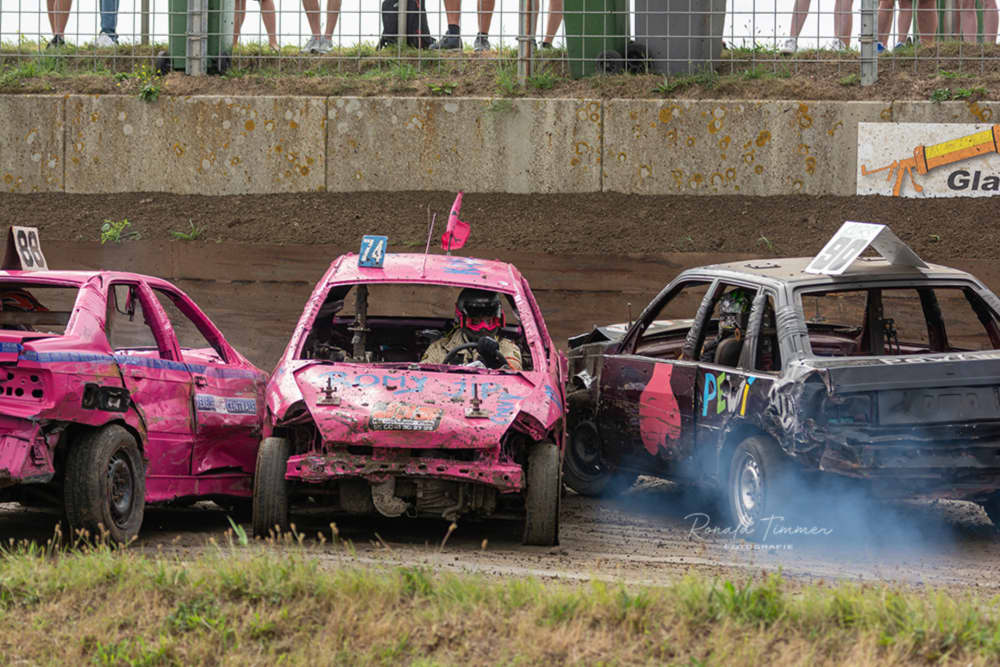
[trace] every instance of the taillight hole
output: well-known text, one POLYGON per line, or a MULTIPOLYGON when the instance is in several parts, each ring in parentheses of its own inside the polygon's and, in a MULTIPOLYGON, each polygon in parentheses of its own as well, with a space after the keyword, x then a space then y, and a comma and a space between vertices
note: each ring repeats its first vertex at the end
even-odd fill
POLYGON ((14 374, 12 372, 8 372, 7 375, 7 380, 10 380, 14 378, 14 374))
POLYGON ((32 391, 32 396, 35 398, 39 399, 43 397, 43 391, 40 389, 36 389, 32 391))
POLYGON ((14 392, 15 396, 19 397, 23 396, 24 392, 23 388, 17 387, 14 392))
POLYGON ((30 377, 30 381, 34 383, 36 383, 39 381, 39 377, 36 375, 31 375, 30 377))

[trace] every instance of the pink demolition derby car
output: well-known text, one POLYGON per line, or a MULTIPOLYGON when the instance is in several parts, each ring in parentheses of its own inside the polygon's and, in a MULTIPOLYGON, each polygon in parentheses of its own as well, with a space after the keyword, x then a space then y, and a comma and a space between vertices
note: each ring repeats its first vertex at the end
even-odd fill
POLYGON ((186 295, 166 281, 135 274, 114 272, 0 271, 0 502, 17 501, 26 504, 63 504, 71 529, 95 535, 105 532, 115 541, 126 542, 138 535, 146 503, 202 498, 214 499, 223 505, 248 504, 252 489, 251 477, 262 424, 264 374, 230 346, 219 331, 186 295))
POLYGON ((528 284, 515 267, 506 263, 445 255, 387 254, 363 267, 366 252, 338 257, 316 287, 266 391, 268 418, 256 468, 253 529, 257 535, 289 528, 289 509, 298 506, 355 514, 440 517, 450 521, 464 515, 524 518, 524 543, 542 545, 557 544, 563 426, 565 356, 554 347, 528 284))

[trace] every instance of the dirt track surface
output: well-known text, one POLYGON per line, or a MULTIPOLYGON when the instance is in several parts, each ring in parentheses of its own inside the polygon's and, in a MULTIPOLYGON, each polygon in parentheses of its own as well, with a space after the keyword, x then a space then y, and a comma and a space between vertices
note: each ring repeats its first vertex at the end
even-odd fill
MULTIPOLYGON (((997 589, 1000 585, 1000 540, 980 507, 967 503, 872 503, 862 517, 833 515, 807 523, 787 523, 787 527, 804 526, 833 529, 825 536, 773 536, 758 545, 722 536, 692 536, 693 514, 707 509, 691 501, 675 485, 643 477, 634 488, 618 499, 594 500, 567 493, 563 503, 559 548, 522 547, 515 521, 463 522, 441 548, 448 527, 444 521, 342 517, 335 519, 341 540, 350 540, 351 547, 330 542, 329 517, 295 517, 310 553, 331 564, 384 565, 415 565, 437 570, 471 572, 494 576, 532 576, 573 581, 599 579, 651 586, 673 581, 691 572, 737 580, 779 570, 791 581, 891 581, 913 586, 997 589), (315 536, 324 531, 327 541, 321 544, 315 536)), ((207 502, 188 509, 148 509, 139 542, 133 548, 152 554, 163 552, 191 556, 225 542, 229 525, 225 514, 207 502)), ((58 514, 0 504, 0 536, 44 542, 54 530, 58 514)))
MULTIPOLYGON (((570 255, 602 253, 620 255, 667 252, 735 252, 765 256, 813 256, 845 219, 887 224, 923 258, 996 258, 1000 242, 1000 226, 983 224, 996 218, 996 202, 991 198, 910 199, 886 197, 784 196, 780 197, 710 196, 643 196, 606 193, 567 195, 521 195, 470 193, 464 199, 461 217, 473 226, 466 251, 474 255, 477 248, 526 250, 570 255)), ((455 196, 453 192, 403 192, 395 193, 300 193, 288 195, 185 196, 156 193, 102 195, 35 194, 31 195, 0 194, 0 207, 9 223, 38 226, 43 240, 98 241, 102 221, 129 219, 128 233, 137 232, 143 240, 174 239, 172 232, 189 232, 193 224, 198 231, 197 243, 229 242, 253 244, 347 244, 353 249, 363 234, 387 234, 392 249, 421 252, 425 245, 430 211, 437 212, 437 230, 441 230, 455 196)))

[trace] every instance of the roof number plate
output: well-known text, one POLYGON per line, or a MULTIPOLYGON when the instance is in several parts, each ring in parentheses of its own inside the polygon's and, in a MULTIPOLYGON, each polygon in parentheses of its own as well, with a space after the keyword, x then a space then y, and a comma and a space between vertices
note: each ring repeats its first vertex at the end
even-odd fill
POLYGON ((366 235, 362 239, 358 261, 358 267, 377 268, 382 268, 384 262, 387 246, 387 236, 366 235))
POLYGON ((804 270, 808 273, 832 275, 842 275, 869 245, 892 265, 912 266, 926 268, 926 264, 901 240, 884 225, 848 221, 844 223, 838 231, 804 270))

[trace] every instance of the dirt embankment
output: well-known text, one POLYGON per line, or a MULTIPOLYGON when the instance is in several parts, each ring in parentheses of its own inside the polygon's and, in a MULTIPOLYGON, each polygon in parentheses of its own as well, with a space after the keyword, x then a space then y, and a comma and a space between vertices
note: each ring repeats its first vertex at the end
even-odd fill
MULTIPOLYGON (((1000 227, 994 224, 997 207, 993 198, 912 199, 881 197, 788 196, 767 198, 738 196, 642 196, 607 193, 575 195, 466 194, 461 216, 473 226, 466 252, 473 254, 477 248, 506 249, 559 254, 607 254, 623 256, 675 252, 731 252, 770 256, 812 256, 845 219, 887 224, 926 260, 962 258, 987 259, 1000 256, 1000 227)), ((128 231, 138 233, 143 240, 175 239, 173 232, 194 233, 197 242, 230 242, 254 244, 342 244, 352 248, 364 233, 388 234, 393 249, 419 252, 426 243, 429 212, 437 212, 437 228, 440 232, 455 194, 440 192, 404 192, 396 193, 312 193, 211 197, 149 193, 98 195, 44 194, 22 195, 0 194, 0 207, 9 223, 39 226, 43 240, 98 241, 103 220, 130 220, 128 231)))

